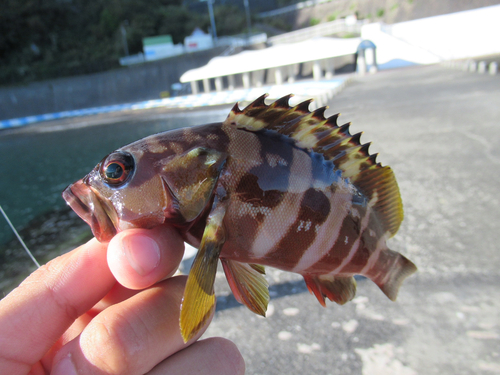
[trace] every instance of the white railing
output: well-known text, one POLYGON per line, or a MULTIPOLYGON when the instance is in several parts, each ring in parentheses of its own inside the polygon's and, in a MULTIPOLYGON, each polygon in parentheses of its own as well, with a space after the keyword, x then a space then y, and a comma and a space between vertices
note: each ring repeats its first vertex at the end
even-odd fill
POLYGON ((267 38, 271 44, 294 43, 317 37, 327 36, 343 32, 354 33, 360 33, 362 25, 366 24, 369 21, 365 20, 361 21, 349 19, 341 19, 329 22, 328 22, 294 31, 276 36, 267 38))
POLYGON ((234 36, 227 36, 219 37, 215 43, 218 46, 230 46, 234 47, 245 46, 254 44, 265 43, 268 39, 266 33, 261 33, 255 34, 249 36, 243 34, 234 36))
POLYGON ((295 4, 277 9, 260 13, 256 15, 261 18, 273 17, 275 16, 284 14, 301 9, 312 7, 318 4, 327 3, 334 0, 309 0, 295 4))

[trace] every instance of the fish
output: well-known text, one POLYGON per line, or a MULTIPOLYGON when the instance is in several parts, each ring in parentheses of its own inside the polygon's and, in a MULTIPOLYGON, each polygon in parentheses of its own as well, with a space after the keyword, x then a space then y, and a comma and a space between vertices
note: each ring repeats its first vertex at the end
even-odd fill
POLYGON ((372 280, 390 300, 395 300, 403 280, 417 271, 416 266, 403 255, 388 248, 386 241, 395 235, 403 219, 403 207, 398 185, 392 169, 376 161, 377 154, 369 154, 370 143, 360 143, 361 133, 350 134, 350 124, 337 125, 338 114, 325 118, 326 106, 309 112, 310 99, 290 107, 291 93, 267 105, 265 94, 241 110, 237 102, 223 122, 178 129, 152 135, 120 148, 106 156, 90 173, 64 190, 63 199, 88 224, 99 241, 107 242, 118 232, 131 228, 152 228, 165 224, 175 227, 186 242, 199 249, 187 278, 179 319, 181 333, 185 342, 193 338, 215 310, 214 282, 219 258, 234 297, 253 312, 265 316, 269 300, 268 283, 265 277, 265 267, 272 267, 302 275, 309 290, 324 307, 327 299, 341 305, 353 299, 356 292, 355 275, 362 275, 372 280))

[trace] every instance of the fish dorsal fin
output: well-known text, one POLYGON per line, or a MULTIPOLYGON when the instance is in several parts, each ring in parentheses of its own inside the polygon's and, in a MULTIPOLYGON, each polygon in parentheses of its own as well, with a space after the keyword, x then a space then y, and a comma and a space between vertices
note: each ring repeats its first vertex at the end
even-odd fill
POLYGON ((257 131, 265 128, 267 129, 278 130, 279 126, 284 124, 308 113, 308 106, 311 101, 304 102, 295 107, 289 107, 288 102, 292 95, 288 95, 276 101, 270 105, 266 105, 264 101, 268 94, 264 94, 253 102, 248 105, 243 111, 239 109, 238 103, 235 104, 224 123, 229 124, 252 131, 257 131))
POLYGON ((335 168, 342 172, 342 177, 347 179, 364 194, 380 218, 383 229, 391 237, 396 233, 403 219, 403 209, 398 186, 391 168, 376 162, 376 154, 370 154, 368 150, 370 144, 360 144, 361 133, 353 135, 349 132, 350 122, 341 126, 337 125, 338 114, 325 119, 324 114, 327 107, 322 107, 311 112, 308 108, 311 100, 304 101, 293 107, 288 104, 292 95, 285 96, 269 105, 265 105, 265 98, 269 95, 265 94, 241 110, 236 103, 223 124, 227 126, 233 126, 255 132, 265 129, 277 132, 294 139, 299 147, 321 154, 327 160, 332 162, 335 168))

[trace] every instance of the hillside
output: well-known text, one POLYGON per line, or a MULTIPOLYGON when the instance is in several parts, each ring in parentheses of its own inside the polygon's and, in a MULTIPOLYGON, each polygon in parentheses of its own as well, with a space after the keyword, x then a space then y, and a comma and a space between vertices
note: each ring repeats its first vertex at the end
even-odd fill
POLYGON ((317 4, 315 6, 301 9, 278 17, 273 17, 272 23, 276 25, 282 25, 286 24, 288 29, 295 29, 308 26, 321 22, 331 21, 331 20, 353 14, 357 14, 359 19, 369 19, 372 21, 381 21, 389 24, 399 22, 468 10, 493 5, 499 4, 500 0, 334 0, 327 3, 317 4))

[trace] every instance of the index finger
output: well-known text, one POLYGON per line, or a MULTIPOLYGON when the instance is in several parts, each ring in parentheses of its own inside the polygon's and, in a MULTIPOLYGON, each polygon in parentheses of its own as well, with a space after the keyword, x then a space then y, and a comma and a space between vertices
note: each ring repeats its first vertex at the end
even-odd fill
POLYGON ((38 362, 77 318, 95 305, 102 297, 106 295, 116 282, 108 267, 106 259, 106 244, 102 244, 94 239, 71 252, 55 259, 43 266, 28 277, 21 285, 0 301, 0 373, 27 373, 34 364, 38 362))

